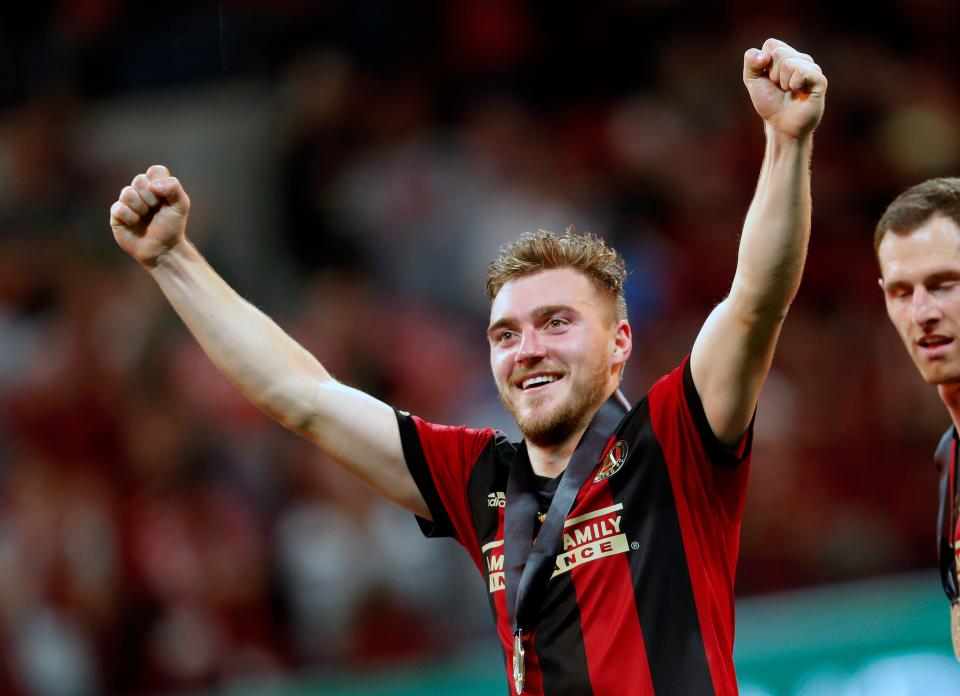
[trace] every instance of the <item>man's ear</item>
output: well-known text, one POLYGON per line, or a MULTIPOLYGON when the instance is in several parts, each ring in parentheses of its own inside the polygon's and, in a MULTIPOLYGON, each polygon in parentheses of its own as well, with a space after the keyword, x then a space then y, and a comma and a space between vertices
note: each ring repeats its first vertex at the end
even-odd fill
POLYGON ((625 320, 619 320, 614 328, 612 360, 616 364, 624 364, 629 358, 632 351, 632 331, 629 323, 625 320))

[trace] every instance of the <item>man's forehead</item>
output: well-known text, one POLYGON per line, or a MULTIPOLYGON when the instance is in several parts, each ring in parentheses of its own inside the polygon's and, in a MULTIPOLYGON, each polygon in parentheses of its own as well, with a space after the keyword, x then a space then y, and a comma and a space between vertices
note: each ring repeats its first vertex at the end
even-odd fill
POLYGON ((560 268, 541 271, 512 279, 503 285, 491 304, 491 321, 506 315, 523 316, 545 306, 561 306, 598 305, 599 294, 590 279, 580 271, 569 268, 560 268))
POLYGON ((881 274, 885 281, 898 280, 902 276, 922 275, 942 267, 960 266, 960 229, 952 219, 937 215, 916 229, 908 233, 888 232, 879 245, 878 252, 881 274))

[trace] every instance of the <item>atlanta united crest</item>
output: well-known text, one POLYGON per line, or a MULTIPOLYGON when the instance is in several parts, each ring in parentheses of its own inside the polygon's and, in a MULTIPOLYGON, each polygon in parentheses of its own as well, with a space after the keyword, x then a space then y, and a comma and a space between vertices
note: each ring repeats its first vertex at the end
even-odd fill
POLYGON ((593 483, 597 483, 617 473, 622 467, 628 455, 628 446, 626 441, 621 439, 616 441, 610 450, 595 478, 593 483))

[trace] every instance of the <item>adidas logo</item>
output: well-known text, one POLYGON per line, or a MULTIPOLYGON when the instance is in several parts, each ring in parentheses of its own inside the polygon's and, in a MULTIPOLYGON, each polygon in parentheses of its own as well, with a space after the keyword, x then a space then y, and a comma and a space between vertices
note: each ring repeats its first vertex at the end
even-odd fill
POLYGON ((505 495, 504 492, 494 492, 487 495, 488 507, 497 507, 504 508, 506 503, 505 495))

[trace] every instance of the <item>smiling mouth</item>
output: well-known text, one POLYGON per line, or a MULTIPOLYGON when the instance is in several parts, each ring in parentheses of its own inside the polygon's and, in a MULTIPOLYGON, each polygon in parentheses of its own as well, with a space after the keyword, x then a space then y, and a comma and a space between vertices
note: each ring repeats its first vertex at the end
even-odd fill
POLYGON ((538 375, 524 378, 518 385, 521 390, 526 391, 547 385, 559 381, 562 377, 558 375, 538 375))

